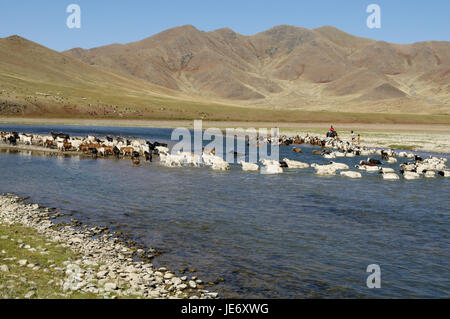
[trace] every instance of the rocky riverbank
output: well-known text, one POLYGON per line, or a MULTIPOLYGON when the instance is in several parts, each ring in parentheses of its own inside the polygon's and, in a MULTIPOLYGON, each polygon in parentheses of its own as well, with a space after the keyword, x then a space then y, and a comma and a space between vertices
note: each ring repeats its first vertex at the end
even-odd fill
POLYGON ((73 298, 201 298, 208 299, 217 298, 217 293, 205 290, 201 281, 195 277, 177 276, 165 268, 156 269, 151 263, 138 260, 137 255, 146 253, 141 249, 130 247, 119 239, 97 227, 80 227, 69 225, 59 226, 53 223, 50 209, 41 207, 37 204, 28 204, 16 196, 9 194, 0 196, 0 298, 41 298, 52 297, 73 298), (35 279, 50 276, 51 280, 46 284, 53 287, 57 293, 41 295, 32 279, 26 278, 28 273, 35 279), (14 295, 14 283, 18 281, 31 282, 30 290, 18 295, 14 295), (66 249, 70 254, 57 253, 66 249), (38 260, 39 265, 32 260, 38 260), (60 263, 56 261, 59 257, 60 263))

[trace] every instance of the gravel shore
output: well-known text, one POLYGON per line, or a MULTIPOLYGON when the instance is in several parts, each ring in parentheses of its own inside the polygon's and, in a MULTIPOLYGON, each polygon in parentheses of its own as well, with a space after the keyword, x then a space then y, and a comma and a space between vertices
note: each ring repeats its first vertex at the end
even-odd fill
MULTIPOLYGON (((101 298, 117 297, 128 298, 192 298, 212 299, 217 298, 218 294, 203 289, 202 281, 194 277, 188 278, 187 276, 179 277, 165 268, 156 269, 151 263, 138 260, 137 255, 147 253, 142 249, 127 246, 118 238, 99 227, 83 227, 68 225, 60 226, 53 223, 51 209, 41 207, 37 204, 28 204, 16 196, 11 194, 0 195, 0 225, 18 225, 33 229, 50 241, 68 249, 76 253, 77 259, 64 261, 62 269, 51 269, 47 271, 61 271, 65 274, 64 278, 55 283, 63 293, 78 292, 94 294, 101 298)), ((36 251, 35 247, 18 243, 21 248, 36 251)), ((14 256, 0 256, 0 265, 3 259, 13 260, 14 256)), ((27 266, 27 260, 17 260, 21 266, 27 266)), ((8 236, 2 236, 2 240, 8 240, 8 236)), ((8 267, 3 264, 5 272, 8 267)))

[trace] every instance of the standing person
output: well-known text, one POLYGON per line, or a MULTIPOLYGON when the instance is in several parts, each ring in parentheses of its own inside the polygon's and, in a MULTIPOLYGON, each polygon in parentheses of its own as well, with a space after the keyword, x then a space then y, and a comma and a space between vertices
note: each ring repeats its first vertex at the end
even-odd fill
POLYGON ((360 143, 360 134, 358 134, 357 139, 358 146, 360 143))
POLYGON ((352 129, 351 133, 351 137, 352 145, 356 144, 355 143, 355 139, 356 140, 354 131, 352 129))

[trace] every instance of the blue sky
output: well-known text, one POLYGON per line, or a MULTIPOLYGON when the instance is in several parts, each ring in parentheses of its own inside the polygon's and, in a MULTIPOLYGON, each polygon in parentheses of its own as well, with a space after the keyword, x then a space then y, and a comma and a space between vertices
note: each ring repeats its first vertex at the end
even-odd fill
POLYGON ((113 43, 125 43, 140 40, 169 28, 190 23, 201 30, 208 31, 224 27, 228 27, 242 34, 251 35, 281 24, 287 24, 310 28, 331 25, 355 35, 391 42, 406 43, 429 40, 441 40, 450 41, 450 0, 433 0, 427 1, 413 0, 374 0, 370 1, 354 0, 227 0, 130 0, 126 1, 96 0, 0 0, 0 38, 16 34, 59 51, 77 47, 90 48, 113 43), (381 29, 369 29, 366 25, 367 14, 366 9, 372 2, 381 6, 381 29), (82 29, 68 29, 65 21, 69 15, 66 11, 67 6, 72 3, 80 5, 82 29))

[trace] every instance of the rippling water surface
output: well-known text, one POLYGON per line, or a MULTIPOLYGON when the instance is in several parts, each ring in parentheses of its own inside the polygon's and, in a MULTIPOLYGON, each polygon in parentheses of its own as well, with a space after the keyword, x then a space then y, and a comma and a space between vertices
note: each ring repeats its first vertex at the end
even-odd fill
MULTIPOLYGON (((195 268, 200 279, 209 282, 221 277, 226 280, 214 288, 227 297, 449 297, 450 245, 449 235, 450 179, 439 178, 408 181, 383 181, 378 174, 366 173, 360 181, 337 177, 319 177, 311 169, 286 171, 279 175, 264 175, 242 171, 236 164, 227 172, 214 172, 207 168, 166 168, 154 163, 134 167, 130 161, 106 159, 81 159, 77 157, 58 157, 36 156, 26 152, 12 154, 3 152, 0 156, 0 192, 12 192, 49 207, 57 207, 88 224, 103 225, 131 232, 140 242, 166 252, 154 260, 154 264, 167 266, 171 269, 195 268), (367 289, 366 284, 366 266, 376 263, 381 267, 382 289, 367 289)), ((130 128, 18 126, 3 126, 0 130, 42 133, 62 131, 77 135, 124 135, 162 141, 170 138, 171 129, 130 128)), ((311 154, 312 147, 302 146, 304 154, 293 153, 290 147, 280 147, 280 156, 307 162, 326 163, 325 159, 311 154)), ((354 165, 360 158, 335 160, 354 165)))

